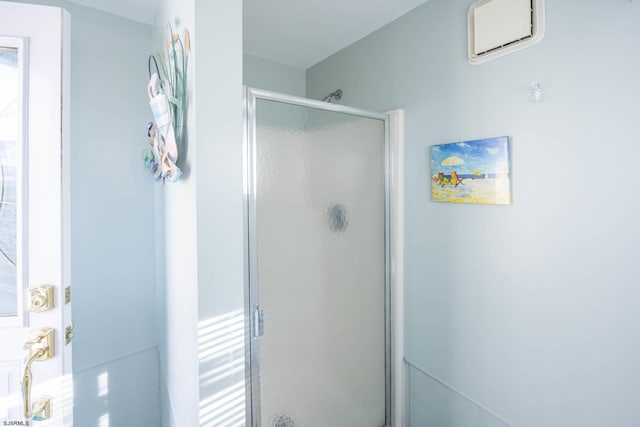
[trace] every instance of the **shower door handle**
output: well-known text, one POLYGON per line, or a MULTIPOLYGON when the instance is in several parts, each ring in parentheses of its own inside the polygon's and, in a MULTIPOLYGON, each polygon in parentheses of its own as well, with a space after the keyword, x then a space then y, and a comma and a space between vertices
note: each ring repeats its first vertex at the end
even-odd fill
POLYGON ((258 338, 264 335, 264 314, 262 309, 257 305, 255 304, 253 314, 253 334, 254 338, 258 338))

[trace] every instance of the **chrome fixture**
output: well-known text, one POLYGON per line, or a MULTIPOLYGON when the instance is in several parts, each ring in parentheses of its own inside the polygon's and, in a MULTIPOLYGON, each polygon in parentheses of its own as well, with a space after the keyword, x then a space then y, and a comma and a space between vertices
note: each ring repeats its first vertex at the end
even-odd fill
POLYGON ((334 99, 336 100, 340 100, 342 96, 342 90, 340 89, 338 89, 323 98, 322 101, 325 102, 331 103, 334 99))

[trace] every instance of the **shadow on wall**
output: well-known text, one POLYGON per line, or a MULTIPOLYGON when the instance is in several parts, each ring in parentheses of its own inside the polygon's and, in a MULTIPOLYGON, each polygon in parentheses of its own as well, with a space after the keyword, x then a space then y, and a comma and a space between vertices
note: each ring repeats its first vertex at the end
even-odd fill
MULTIPOLYGON (((75 372, 73 375, 62 376, 48 382, 34 383, 31 396, 49 395, 53 397, 52 404, 53 417, 62 416, 61 408, 73 408, 74 425, 79 426, 116 427, 134 425, 155 426, 160 425, 159 412, 158 354, 154 348, 95 367, 75 372)), ((18 391, 0 399, 0 409, 9 408, 11 420, 21 420, 22 394, 18 391)))
POLYGON ((198 356, 200 364, 200 384, 201 396, 206 396, 200 401, 199 412, 200 426, 223 427, 241 427, 245 425, 245 387, 244 364, 244 309, 233 311, 198 323, 198 356))
POLYGON ((150 426, 160 426, 159 412, 159 382, 157 373, 159 368, 157 350, 154 348, 119 359, 106 364, 74 373, 75 402, 74 413, 74 425, 81 426, 112 427, 141 425, 150 426))

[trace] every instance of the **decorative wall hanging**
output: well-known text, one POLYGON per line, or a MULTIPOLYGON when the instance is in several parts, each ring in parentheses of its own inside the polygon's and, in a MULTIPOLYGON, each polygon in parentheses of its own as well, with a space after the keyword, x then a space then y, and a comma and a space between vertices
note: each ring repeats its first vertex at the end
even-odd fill
POLYGON ((505 136, 487 139, 437 145, 431 146, 432 192, 432 200, 442 202, 493 204, 511 204, 511 199, 509 138, 505 136))
POLYGON ((151 108, 153 115, 153 121, 148 123, 147 131, 150 147, 143 151, 144 166, 152 172, 156 181, 163 182, 167 179, 170 183, 178 181, 183 173, 177 165, 180 148, 183 144, 184 126, 184 120, 187 101, 187 71, 190 48, 190 40, 188 30, 184 30, 184 43, 178 34, 174 34, 170 24, 169 31, 170 36, 167 40, 166 57, 163 52, 156 55, 150 55, 148 60, 149 80, 147 88, 151 108))

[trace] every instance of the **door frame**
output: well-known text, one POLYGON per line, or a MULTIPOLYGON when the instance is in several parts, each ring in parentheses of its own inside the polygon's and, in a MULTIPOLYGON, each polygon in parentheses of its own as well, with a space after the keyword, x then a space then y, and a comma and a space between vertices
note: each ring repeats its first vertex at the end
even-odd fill
MULTIPOLYGON (((3 35, 13 39, 22 38, 24 42, 25 79, 23 88, 26 101, 23 106, 22 132, 27 142, 24 148, 22 163, 28 188, 23 188, 23 212, 18 214, 24 222, 22 228, 24 245, 21 252, 29 255, 29 263, 24 265, 27 269, 22 306, 26 311, 28 295, 25 289, 45 284, 52 285, 54 289, 54 309, 39 313, 26 314, 21 326, 11 329, 21 344, 28 338, 28 331, 42 327, 54 328, 54 358, 33 364, 33 396, 48 395, 52 397, 52 418, 42 424, 54 426, 73 426, 72 343, 65 338, 66 327, 71 327, 71 304, 66 302, 65 289, 70 286, 70 122, 70 14, 60 7, 0 1, 3 12, 12 18, 12 25, 3 29, 3 35), (31 219, 46 215, 47 221, 34 224, 31 219), (32 258, 45 261, 35 267, 32 258), (49 181, 35 180, 36 176, 46 176, 49 181), (26 18, 31 25, 22 25, 26 18)), ((19 392, 7 396, 10 408, 23 399, 19 392)))
POLYGON ((257 268, 256 166, 255 159, 256 135, 256 105, 258 100, 267 100, 384 121, 385 195, 385 400, 386 427, 401 427, 404 410, 404 394, 396 391, 404 391, 403 354, 403 338, 398 335, 398 325, 402 325, 403 313, 402 300, 403 290, 402 277, 403 263, 401 258, 402 234, 397 238, 391 234, 403 229, 397 225, 403 222, 403 209, 396 204, 403 199, 393 190, 394 186, 402 183, 402 162, 398 163, 401 143, 397 138, 401 133, 403 116, 400 109, 387 114, 382 114, 335 104, 253 88, 244 87, 244 150, 243 154, 244 174, 244 217, 245 255, 244 259, 245 295, 245 373, 247 426, 260 427, 260 339, 254 337, 253 332, 257 325, 253 313, 259 302, 257 268), (392 135, 394 140, 393 151, 391 142, 392 135), (391 215, 395 218, 392 224, 391 215))

